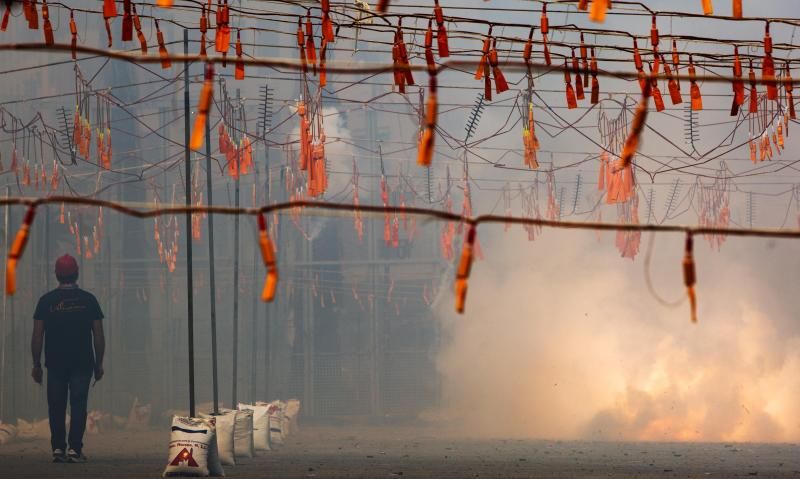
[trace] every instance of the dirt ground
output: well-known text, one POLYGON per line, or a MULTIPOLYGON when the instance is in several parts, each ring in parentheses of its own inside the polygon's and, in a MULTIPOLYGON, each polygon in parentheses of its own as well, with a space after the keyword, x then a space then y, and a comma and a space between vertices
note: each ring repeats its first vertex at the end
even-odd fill
MULTIPOLYGON (((354 427, 320 427, 304 427, 276 451, 260 453, 255 459, 242 459, 237 466, 226 466, 226 476, 234 478, 551 478, 703 478, 757 477, 761 478, 800 477, 800 444, 649 443, 584 442, 576 441, 439 439, 419 429, 354 427)), ((0 447, 0 478, 159 478, 165 464, 169 432, 118 432, 87 436, 85 449, 90 461, 85 464, 54 464, 49 461, 49 443, 43 440, 14 443, 0 447)))

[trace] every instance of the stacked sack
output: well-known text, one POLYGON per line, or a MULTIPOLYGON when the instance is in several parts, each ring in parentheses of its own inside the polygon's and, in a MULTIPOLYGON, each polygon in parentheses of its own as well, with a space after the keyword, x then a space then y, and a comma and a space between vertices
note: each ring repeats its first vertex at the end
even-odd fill
POLYGON ((162 477, 194 477, 225 476, 224 471, 220 462, 216 431, 216 417, 206 418, 197 418, 174 416, 172 422, 168 462, 162 477))
POLYGON ((13 425, 0 422, 0 445, 8 444, 14 440, 17 434, 17 428, 13 425))
POLYGON ((298 432, 299 428, 297 422, 297 418, 299 414, 300 410, 300 401, 297 399, 291 399, 287 401, 286 410, 284 415, 287 421, 288 425, 288 432, 290 435, 298 432))
POLYGON ((216 414, 201 414, 199 418, 194 418, 175 415, 172 420, 172 429, 169 451, 168 463, 163 477, 184 476, 197 477, 224 476, 223 465, 235 466, 239 458, 253 458, 256 450, 271 450, 273 444, 282 444, 287 436, 297 430, 296 420, 300 409, 299 400, 290 400, 286 402, 277 400, 269 403, 259 402, 252 404, 239 403, 236 410, 222 409, 216 414))
POLYGON ((234 412, 222 412, 219 414, 201 414, 200 417, 204 419, 215 419, 216 425, 216 433, 218 454, 222 465, 235 465, 234 439, 235 429, 235 424, 236 416, 234 412))
POLYGON ((248 411, 252 413, 253 431, 253 442, 255 450, 271 450, 271 446, 269 424, 269 406, 258 403, 254 405, 240 403, 237 410, 244 411, 248 411))

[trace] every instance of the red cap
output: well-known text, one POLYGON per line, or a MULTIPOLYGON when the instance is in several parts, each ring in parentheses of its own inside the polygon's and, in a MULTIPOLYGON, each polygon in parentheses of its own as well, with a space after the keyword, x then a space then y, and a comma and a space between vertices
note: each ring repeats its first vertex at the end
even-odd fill
POLYGON ((55 265, 55 274, 60 277, 66 277, 73 276, 78 274, 78 265, 76 259, 69 254, 65 254, 57 259, 55 265))

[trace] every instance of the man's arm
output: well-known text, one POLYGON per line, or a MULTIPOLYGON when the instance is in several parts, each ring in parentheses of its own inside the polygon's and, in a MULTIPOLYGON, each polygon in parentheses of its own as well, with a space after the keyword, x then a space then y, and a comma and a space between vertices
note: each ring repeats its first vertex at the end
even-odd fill
POLYGON ((44 321, 35 319, 31 342, 31 350, 33 362, 33 367, 31 375, 35 382, 41 384, 42 380, 41 355, 43 347, 44 333, 44 321))
POLYGON ((99 380, 104 376, 103 362, 105 347, 105 341, 102 323, 99 319, 98 320, 93 321, 93 337, 95 356, 95 380, 99 380))

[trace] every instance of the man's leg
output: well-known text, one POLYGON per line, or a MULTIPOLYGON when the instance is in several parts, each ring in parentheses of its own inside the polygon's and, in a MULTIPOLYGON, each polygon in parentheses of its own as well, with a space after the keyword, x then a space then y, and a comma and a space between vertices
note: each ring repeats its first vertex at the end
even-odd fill
POLYGON ((80 453, 82 450, 83 445, 82 441, 85 430, 87 417, 87 412, 88 392, 92 375, 92 371, 73 371, 70 375, 69 379, 70 383, 69 391, 70 401, 71 419, 69 435, 69 447, 80 453))
POLYGON ((68 392, 68 375, 63 371, 48 368, 47 373, 47 397, 48 403, 49 425, 51 433, 51 446, 53 450, 57 449, 66 450, 66 428, 65 424, 66 418, 66 411, 68 392))

